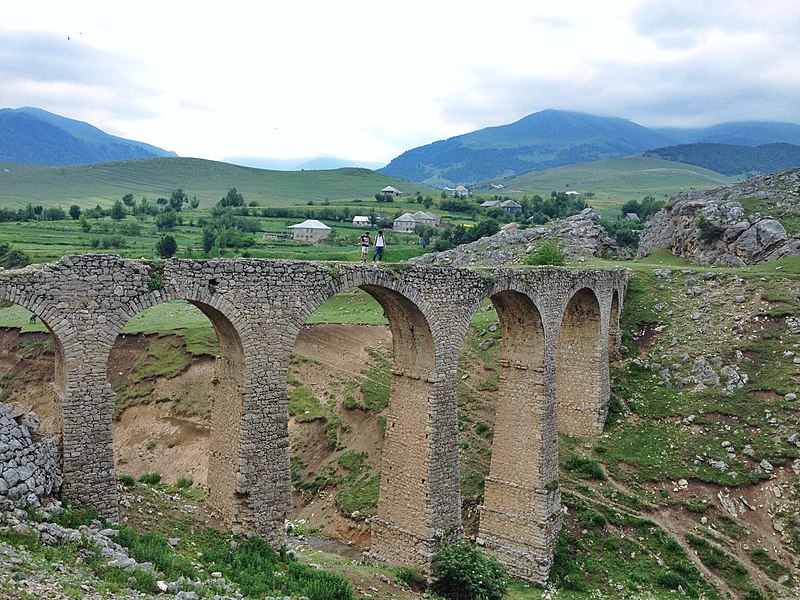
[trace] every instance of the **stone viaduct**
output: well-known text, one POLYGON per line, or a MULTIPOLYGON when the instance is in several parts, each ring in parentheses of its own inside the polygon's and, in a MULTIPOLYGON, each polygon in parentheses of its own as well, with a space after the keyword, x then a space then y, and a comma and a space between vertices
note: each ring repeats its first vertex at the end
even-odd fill
POLYGON ((394 367, 384 446, 378 515, 372 522, 372 553, 393 562, 427 571, 437 543, 462 535, 456 389, 458 359, 472 315, 490 298, 499 314, 502 337, 501 369, 492 457, 479 528, 480 543, 500 558, 514 576, 541 584, 547 579, 562 518, 558 480, 558 432, 584 436, 602 431, 609 393, 608 356, 619 345, 619 315, 627 280, 623 270, 582 270, 546 268, 473 270, 452 268, 243 259, 171 260, 158 264, 123 259, 114 255, 64 256, 59 262, 0 272, 0 296, 37 314, 51 331, 56 351, 54 392, 61 408, 63 451, 63 495, 78 507, 92 507, 113 520, 118 516, 112 423, 115 396, 107 378, 107 362, 113 343, 126 323, 140 311, 170 300, 186 300, 207 314, 219 338, 208 467, 209 502, 229 523, 264 536, 277 546, 284 542, 284 521, 291 508, 287 372, 297 334, 311 313, 333 294, 358 286, 382 304, 393 336, 394 367))

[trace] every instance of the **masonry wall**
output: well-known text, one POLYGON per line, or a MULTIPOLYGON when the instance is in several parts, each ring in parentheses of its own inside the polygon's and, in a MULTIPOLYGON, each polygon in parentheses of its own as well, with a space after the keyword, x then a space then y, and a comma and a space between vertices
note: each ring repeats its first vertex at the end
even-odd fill
POLYGON ((562 405, 587 418, 569 432, 585 436, 601 431, 607 405, 609 334, 618 316, 610 310, 621 303, 627 277, 623 271, 581 271, 562 269, 488 270, 245 259, 197 261, 173 259, 159 266, 108 255, 66 256, 55 264, 33 266, 17 271, 0 271, 0 295, 36 313, 52 332, 57 350, 56 389, 63 411, 63 494, 76 506, 92 506, 111 519, 117 515, 111 417, 115 398, 106 377, 107 358, 114 340, 130 318, 147 308, 173 299, 189 300, 209 316, 221 343, 216 369, 209 462, 210 503, 230 523, 258 533, 277 545, 283 541, 283 523, 292 506, 289 466, 287 371, 296 336, 310 314, 327 298, 353 287, 362 287, 384 307, 393 336, 394 366, 383 458, 378 516, 373 524, 373 554, 386 560, 426 570, 438 542, 461 536, 456 387, 457 364, 470 318, 489 297, 500 313, 504 344, 492 463, 480 527, 481 541, 518 576, 538 583, 546 580, 561 519, 557 453, 558 415, 562 405), (556 378, 566 368, 586 393, 561 397, 572 380, 556 378))

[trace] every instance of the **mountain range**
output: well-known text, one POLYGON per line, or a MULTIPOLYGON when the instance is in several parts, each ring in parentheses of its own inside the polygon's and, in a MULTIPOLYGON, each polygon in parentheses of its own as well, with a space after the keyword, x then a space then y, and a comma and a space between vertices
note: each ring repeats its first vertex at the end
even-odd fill
MULTIPOLYGON (((624 119, 548 109, 527 116, 511 124, 487 128, 436 142, 404 152, 379 171, 387 175, 436 187, 460 184, 470 185, 480 181, 504 179, 523 173, 597 160, 633 155, 657 148, 663 149, 678 144, 721 144, 748 147, 778 143, 792 145, 793 154, 788 167, 800 165, 800 125, 789 123, 760 122, 752 121, 720 124, 707 128, 685 129, 650 129, 624 119)), ((740 172, 744 174, 764 172, 754 154, 740 172)))
POLYGON ((17 109, 0 109, 0 162, 36 164, 51 166, 96 163, 142 158, 172 156, 176 154, 148 144, 110 135, 87 123, 60 116, 38 108, 25 107, 17 109))
MULTIPOLYGON (((622 118, 597 116, 581 113, 548 109, 527 116, 511 124, 485 128, 408 150, 377 171, 382 174, 435 188, 490 182, 563 166, 645 153, 668 160, 703 167, 728 176, 748 176, 800 167, 800 124, 751 121, 724 123, 704 128, 648 128, 622 118)), ((98 163, 152 157, 177 157, 175 153, 144 143, 110 135, 87 123, 63 117, 37 108, 26 107, 17 109, 0 109, 0 162, 57 166, 98 163)), ((324 157, 284 160, 253 157, 229 158, 230 163, 272 170, 327 170, 353 164, 334 157, 324 157)), ((374 169, 380 165, 373 163, 358 165, 374 169)))

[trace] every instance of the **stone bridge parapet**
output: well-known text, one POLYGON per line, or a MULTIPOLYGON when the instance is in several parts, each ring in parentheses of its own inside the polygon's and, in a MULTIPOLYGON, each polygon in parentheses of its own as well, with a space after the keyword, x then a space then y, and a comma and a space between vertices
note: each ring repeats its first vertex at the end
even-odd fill
POLYGON ((112 420, 115 397, 107 378, 107 361, 114 341, 130 319, 147 308, 172 300, 188 300, 208 316, 219 338, 209 447, 208 502, 229 522, 266 536, 276 546, 284 541, 284 521, 292 507, 289 456, 287 374, 297 335, 311 313, 333 295, 358 286, 381 303, 392 333, 394 365, 381 468, 382 475, 378 513, 372 524, 372 554, 425 571, 438 543, 462 535, 456 384, 458 360, 472 316, 490 299, 499 313, 502 338, 500 377, 492 456, 479 529, 479 541, 503 561, 513 575, 538 583, 546 581, 562 516, 558 483, 558 432, 587 437, 602 432, 609 394, 608 360, 619 344, 619 315, 628 278, 623 270, 580 270, 559 268, 483 269, 248 259, 170 260, 163 263, 140 262, 111 255, 76 255, 14 271, 0 271, 0 299, 10 300, 39 316, 53 335, 56 358, 54 390, 63 414, 63 494, 76 506, 92 507, 111 519, 117 517, 112 420))

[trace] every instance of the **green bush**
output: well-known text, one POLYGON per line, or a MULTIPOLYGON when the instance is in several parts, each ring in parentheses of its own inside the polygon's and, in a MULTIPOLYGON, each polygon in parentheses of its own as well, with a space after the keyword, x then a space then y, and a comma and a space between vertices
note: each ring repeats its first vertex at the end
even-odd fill
POLYGON ((593 460, 581 457, 575 454, 571 454, 564 463, 564 469, 575 473, 586 479, 606 480, 606 476, 599 463, 593 460))
POLYGON ((145 473, 140 476, 139 481, 144 484, 153 485, 159 483, 161 480, 161 474, 156 472, 148 472, 150 473, 145 473))
POLYGON ((449 600, 500 600, 504 597, 507 587, 507 574, 501 563, 494 557, 490 557, 482 553, 478 548, 466 541, 461 541, 454 544, 443 544, 433 556, 432 573, 434 581, 432 587, 433 591, 449 600))
POLYGON ((563 266, 566 262, 566 255, 563 251, 560 243, 556 240, 544 240, 537 245, 535 249, 524 261, 526 265, 542 266, 546 265, 557 266, 563 266))

